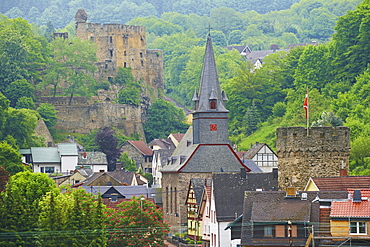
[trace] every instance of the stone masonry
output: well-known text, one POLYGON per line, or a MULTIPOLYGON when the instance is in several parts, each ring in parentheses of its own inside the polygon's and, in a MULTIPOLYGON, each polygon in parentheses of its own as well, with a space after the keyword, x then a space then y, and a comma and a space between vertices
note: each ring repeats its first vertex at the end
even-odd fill
POLYGON ((116 76, 119 67, 131 67, 133 76, 137 80, 143 79, 144 84, 149 85, 158 91, 152 92, 156 98, 164 91, 163 68, 163 54, 161 50, 146 50, 146 36, 145 27, 139 26, 116 24, 87 23, 87 15, 84 9, 79 9, 76 14, 76 37, 86 41, 89 40, 97 44, 98 48, 97 56, 98 58, 98 73, 94 76, 98 79, 108 80, 112 77, 116 76))
POLYGON ((276 146, 278 157, 278 164, 279 176, 278 180, 279 188, 284 190, 288 187, 294 187, 300 190, 303 190, 310 177, 335 177, 340 175, 340 169, 348 169, 349 165, 350 143, 350 129, 347 127, 313 127, 309 129, 309 133, 307 136, 307 129, 303 127, 282 127, 277 129, 276 133, 277 135, 276 146))

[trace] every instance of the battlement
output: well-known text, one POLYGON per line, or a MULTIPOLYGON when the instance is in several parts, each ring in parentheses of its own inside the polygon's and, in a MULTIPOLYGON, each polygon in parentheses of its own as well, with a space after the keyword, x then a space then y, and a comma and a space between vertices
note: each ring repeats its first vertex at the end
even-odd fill
POLYGON ((350 128, 341 126, 339 127, 326 127, 315 127, 309 128, 308 133, 306 128, 302 127, 283 127, 277 128, 276 132, 277 136, 277 143, 276 141, 277 152, 290 151, 301 151, 313 149, 317 150, 326 151, 333 151, 333 149, 338 150, 348 151, 350 147, 350 128))
POLYGON ((120 33, 139 33, 137 34, 145 35, 145 31, 146 31, 144 26, 127 25, 115 23, 111 24, 91 23, 78 23, 78 25, 85 25, 86 31, 89 32, 94 33, 92 32, 107 33, 117 32, 120 33))

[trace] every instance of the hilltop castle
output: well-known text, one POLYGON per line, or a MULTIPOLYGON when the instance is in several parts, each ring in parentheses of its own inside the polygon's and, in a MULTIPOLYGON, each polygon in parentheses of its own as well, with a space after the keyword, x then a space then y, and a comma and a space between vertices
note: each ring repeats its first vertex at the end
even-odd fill
MULTIPOLYGON (((144 135, 142 123, 146 118, 147 110, 151 100, 163 96, 164 87, 163 72, 163 52, 160 50, 150 50, 146 49, 146 36, 145 27, 128 25, 116 24, 87 23, 87 15, 84 9, 79 9, 75 15, 76 23, 76 37, 86 41, 89 40, 97 44, 98 50, 97 54, 98 60, 96 64, 98 70, 94 74, 95 79, 102 81, 108 81, 112 82, 114 77, 116 77, 119 67, 130 67, 135 80, 141 80, 143 85, 144 91, 142 94, 142 104, 139 106, 127 104, 115 104, 112 102, 115 98, 117 93, 113 90, 104 91, 104 90, 99 91, 97 96, 91 97, 91 99, 75 96, 72 102, 68 102, 68 97, 56 97, 56 100, 49 97, 40 97, 40 102, 47 103, 52 103, 56 107, 58 119, 58 123, 55 127, 69 132, 88 133, 92 130, 104 127, 114 127, 124 130, 125 135, 129 136, 134 133, 138 134, 144 139, 144 135)), ((55 33, 54 37, 68 38, 68 33, 55 33)))
POLYGON ((84 9, 79 9, 75 15, 76 25, 76 37, 86 41, 89 40, 97 44, 98 48, 97 56, 98 60, 97 66, 98 70, 96 77, 98 79, 109 80, 116 76, 119 67, 131 67, 133 76, 137 80, 141 79, 144 83, 158 90, 157 95, 162 93, 164 88, 163 73, 163 54, 161 50, 150 50, 146 49, 146 36, 145 27, 139 26, 116 24, 87 23, 87 15, 84 9))

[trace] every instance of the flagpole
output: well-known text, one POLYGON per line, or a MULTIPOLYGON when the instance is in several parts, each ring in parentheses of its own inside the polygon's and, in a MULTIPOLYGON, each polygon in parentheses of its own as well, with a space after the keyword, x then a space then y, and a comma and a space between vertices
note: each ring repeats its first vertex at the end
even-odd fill
POLYGON ((307 115, 306 119, 307 129, 307 136, 309 136, 309 108, 308 93, 308 85, 306 89, 307 99, 307 115))

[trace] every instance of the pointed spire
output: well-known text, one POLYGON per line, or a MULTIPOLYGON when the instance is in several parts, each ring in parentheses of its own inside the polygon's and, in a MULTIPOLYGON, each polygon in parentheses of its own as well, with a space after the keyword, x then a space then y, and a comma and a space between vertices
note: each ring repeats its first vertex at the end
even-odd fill
POLYGON ((217 107, 215 108, 219 111, 228 111, 224 105, 224 98, 221 92, 218 77, 214 55, 211 38, 210 34, 208 34, 205 53, 204 58, 202 71, 200 83, 199 96, 199 102, 198 107, 194 110, 199 111, 210 111, 210 106, 209 101, 212 93, 212 99, 216 101, 217 107))

